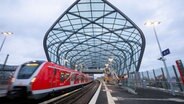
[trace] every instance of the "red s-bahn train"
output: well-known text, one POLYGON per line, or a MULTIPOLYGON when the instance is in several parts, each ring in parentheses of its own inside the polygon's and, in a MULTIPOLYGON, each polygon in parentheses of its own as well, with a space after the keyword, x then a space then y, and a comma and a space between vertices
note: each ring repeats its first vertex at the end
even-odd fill
POLYGON ((8 89, 8 93, 7 95, 12 98, 12 97, 16 97, 18 95, 22 95, 32 99, 39 99, 51 93, 58 91, 64 90, 68 88, 79 86, 89 83, 92 81, 92 78, 89 76, 80 72, 67 68, 63 66, 58 65, 51 62, 41 61, 30 61, 19 66, 15 72, 15 73, 11 81, 11 83, 8 89))

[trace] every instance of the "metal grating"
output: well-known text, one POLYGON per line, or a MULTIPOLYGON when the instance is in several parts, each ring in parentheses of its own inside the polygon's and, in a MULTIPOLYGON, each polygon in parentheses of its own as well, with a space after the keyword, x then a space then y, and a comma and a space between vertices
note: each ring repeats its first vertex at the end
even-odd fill
POLYGON ((45 36, 44 41, 44 47, 46 55, 48 60, 56 63, 62 65, 72 68, 78 67, 88 69, 95 69, 104 68, 106 63, 108 63, 109 58, 113 59, 111 66, 120 75, 127 72, 138 71, 140 66, 145 46, 145 40, 144 36, 142 32, 128 17, 115 7, 106 0, 78 0, 66 10, 56 21, 48 31, 45 36))

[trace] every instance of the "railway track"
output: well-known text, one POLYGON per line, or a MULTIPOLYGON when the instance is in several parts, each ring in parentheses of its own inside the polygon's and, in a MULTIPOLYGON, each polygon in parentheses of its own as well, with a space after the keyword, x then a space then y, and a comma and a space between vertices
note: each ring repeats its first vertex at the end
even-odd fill
POLYGON ((8 99, 4 97, 2 98, 0 98, 0 104, 38 104, 38 102, 34 100, 25 99, 25 98, 12 99, 8 99))
POLYGON ((93 81, 93 82, 86 85, 82 87, 66 93, 58 96, 59 95, 52 97, 48 97, 43 99, 37 100, 30 100, 25 98, 21 98, 13 99, 12 100, 5 98, 7 97, 0 98, 0 104, 88 104, 88 103, 91 99, 98 88, 98 87, 100 83, 99 81, 93 81))
POLYGON ((93 82, 87 85, 82 88, 75 90, 69 93, 67 93, 65 94, 52 99, 39 103, 42 104, 88 104, 91 99, 98 88, 98 87, 100 83, 99 81, 93 81, 93 82))

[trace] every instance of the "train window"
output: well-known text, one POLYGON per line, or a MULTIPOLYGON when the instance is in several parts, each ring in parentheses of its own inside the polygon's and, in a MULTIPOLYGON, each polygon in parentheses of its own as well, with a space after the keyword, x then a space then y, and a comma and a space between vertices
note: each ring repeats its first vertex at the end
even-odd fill
POLYGON ((65 74, 65 79, 69 79, 67 78, 71 75, 68 73, 65 74))
POLYGON ((84 77, 82 75, 81 79, 82 83, 84 81, 84 77))
POLYGON ((73 81, 77 78, 74 77, 76 77, 74 73, 71 78, 72 82, 73 81))
POLYGON ((26 79, 30 78, 35 71, 39 66, 41 64, 35 63, 28 63, 23 65, 22 65, 20 69, 18 74, 17 79, 26 79))
POLYGON ((80 80, 80 76, 78 74, 77 79, 78 80, 80 80))
POLYGON ((65 78, 65 75, 62 71, 60 77, 61 82, 64 82, 65 78))
POLYGON ((81 76, 79 74, 78 78, 80 82, 81 80, 81 76))

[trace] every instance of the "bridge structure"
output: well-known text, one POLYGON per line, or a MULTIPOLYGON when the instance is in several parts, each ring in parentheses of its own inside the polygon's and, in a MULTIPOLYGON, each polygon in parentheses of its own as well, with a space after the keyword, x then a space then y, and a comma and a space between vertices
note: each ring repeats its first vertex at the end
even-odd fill
MULTIPOLYGON (((88 90, 84 90, 85 87, 82 84, 81 92, 76 91, 72 92, 75 96, 70 92, 46 101, 40 104, 52 102, 56 103, 60 100, 66 103, 65 101, 74 101, 77 103, 74 99, 78 99, 80 103, 87 97, 91 99, 89 104, 135 104, 156 104, 154 103, 163 104, 184 104, 184 81, 180 79, 184 78, 181 74, 184 70, 182 62, 178 63, 177 67, 173 65, 169 70, 171 75, 173 88, 172 89, 167 79, 167 76, 163 68, 143 72, 139 72, 140 67, 145 47, 145 38, 143 33, 137 25, 121 11, 106 0, 76 0, 54 23, 47 32, 43 42, 44 48, 48 61, 53 62, 90 75, 91 77, 95 74, 100 74, 105 73, 106 76, 111 75, 112 81, 118 83, 108 83, 108 81, 100 80, 100 82, 95 82, 94 86, 89 86, 88 90), (91 96, 85 94, 95 89, 98 85, 98 89, 93 92, 95 93, 89 93, 91 96), (112 80, 116 78, 119 80, 112 80), (86 92, 81 93, 82 90, 86 92), (116 86, 112 85, 116 84, 116 86)), ((5 97, 7 94, 10 78, 15 79, 11 76, 14 70, 8 70, 4 65, 0 72, 0 82, 0 102, 5 99, 5 104, 7 104, 5 97)), ((75 77, 69 79, 73 89, 74 85, 74 81, 75 77)), ((66 87, 61 84, 61 86, 56 88, 62 88, 62 93, 65 92, 66 87)), ((55 74, 53 75, 59 78, 64 78, 63 74, 61 72, 61 77, 55 74)), ((52 80, 54 84, 48 84, 54 86, 56 81, 52 80)), ((31 82, 36 80, 35 76, 31 82)), ((48 90, 54 90, 50 88, 48 90)))
POLYGON ((134 72, 138 71, 140 66, 144 51, 145 47, 145 38, 143 33, 137 25, 121 11, 109 2, 105 0, 76 0, 54 23, 47 32, 44 38, 44 42, 43 43, 45 52, 48 60, 58 64, 63 65, 70 68, 79 70, 84 69, 102 69, 108 67, 112 70, 118 75, 122 75, 127 73, 134 72))
POLYGON ((92 70, 84 70, 81 72, 88 74, 103 74, 104 72, 104 70, 94 69, 92 70))

